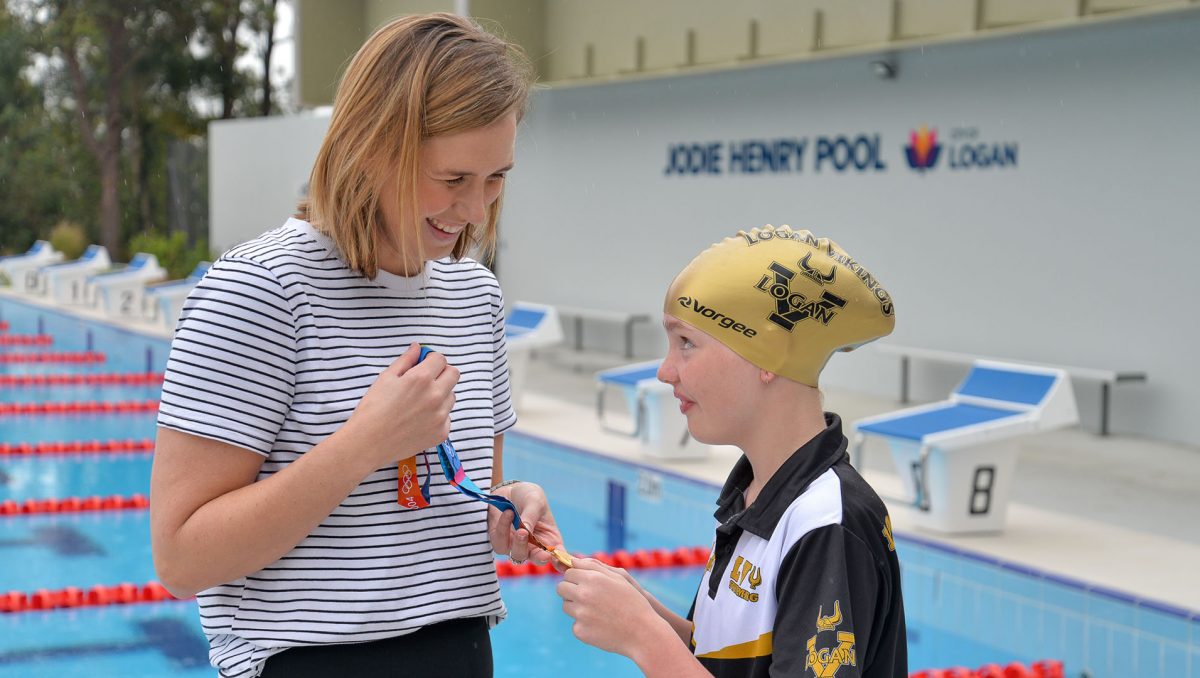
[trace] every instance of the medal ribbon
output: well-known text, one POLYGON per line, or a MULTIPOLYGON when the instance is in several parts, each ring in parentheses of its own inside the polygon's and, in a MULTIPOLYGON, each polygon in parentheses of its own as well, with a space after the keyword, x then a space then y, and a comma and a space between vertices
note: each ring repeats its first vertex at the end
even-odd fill
MULTIPOLYGON (((399 462, 399 489, 398 502, 402 507, 415 510, 428 507, 431 503, 429 490, 432 471, 429 455, 431 451, 436 452, 442 473, 448 482, 461 493, 471 498, 488 504, 502 511, 509 510, 513 512, 513 529, 519 529, 521 525, 519 514, 514 504, 505 497, 486 493, 473 482, 466 474, 459 458, 451 442, 447 440, 432 448, 422 452, 425 469, 425 478, 418 485, 417 457, 414 455, 399 462)), ((418 363, 433 351, 422 345, 418 363)))

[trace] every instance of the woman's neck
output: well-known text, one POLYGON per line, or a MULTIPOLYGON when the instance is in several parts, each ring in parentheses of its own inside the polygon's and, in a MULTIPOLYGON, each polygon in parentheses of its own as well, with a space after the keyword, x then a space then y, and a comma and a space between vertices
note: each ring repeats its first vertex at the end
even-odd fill
POLYGON ((401 256, 400 252, 388 238, 380 237, 377 241, 377 267, 381 270, 402 277, 415 277, 423 271, 423 265, 401 256))

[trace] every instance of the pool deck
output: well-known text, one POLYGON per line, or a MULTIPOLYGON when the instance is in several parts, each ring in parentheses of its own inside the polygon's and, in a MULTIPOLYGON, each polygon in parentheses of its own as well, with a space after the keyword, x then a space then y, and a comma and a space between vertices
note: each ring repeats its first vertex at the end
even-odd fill
MULTIPOLYGON (((1093 586, 1097 586, 1200 614, 1200 489, 1200 450, 1116 435, 1103 437, 1077 429, 1030 436, 1021 448, 1005 530, 992 534, 948 535, 915 527, 912 506, 901 498, 901 484, 882 441, 867 445, 864 476, 887 502, 896 532, 1093 586)), ((634 439, 602 430, 596 415, 594 370, 605 366, 603 358, 575 360, 564 352, 531 361, 526 390, 519 405, 517 431, 647 465, 720 485, 740 453, 735 447, 713 447, 707 460, 662 460, 644 455, 634 439)), ((885 399, 826 390, 826 409, 840 413, 845 421, 898 409, 899 404, 885 399)), ((619 396, 613 394, 614 409, 620 409, 619 396)))
POLYGON ((173 335, 173 328, 167 328, 163 322, 154 322, 131 318, 116 318, 95 307, 79 305, 58 304, 45 297, 15 293, 11 289, 0 287, 0 299, 5 298, 10 299, 16 302, 74 315, 93 321, 138 332, 150 336, 170 340, 173 335))

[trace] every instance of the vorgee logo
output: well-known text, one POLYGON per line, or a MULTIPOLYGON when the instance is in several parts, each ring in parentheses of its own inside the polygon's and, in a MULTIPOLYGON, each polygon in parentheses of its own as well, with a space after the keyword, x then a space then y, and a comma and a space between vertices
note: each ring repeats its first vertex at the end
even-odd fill
POLYGON ((743 335, 751 339, 757 335, 756 330, 749 328, 745 325, 709 306, 703 304, 691 297, 683 296, 677 300, 680 305, 704 317, 712 320, 723 328, 743 335))

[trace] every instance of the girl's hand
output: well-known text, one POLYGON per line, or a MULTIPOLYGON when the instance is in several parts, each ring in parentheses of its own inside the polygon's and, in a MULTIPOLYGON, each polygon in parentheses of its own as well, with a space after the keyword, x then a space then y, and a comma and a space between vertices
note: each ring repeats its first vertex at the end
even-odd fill
POLYGON ((556 589, 563 601, 563 611, 574 619, 573 633, 580 641, 607 651, 629 656, 637 652, 637 642, 650 636, 647 632, 655 627, 666 623, 654 610, 640 588, 624 570, 612 567, 590 558, 576 558, 573 567, 567 571, 556 589))

